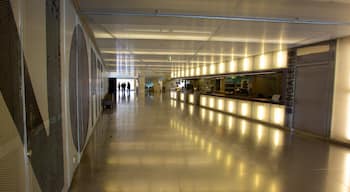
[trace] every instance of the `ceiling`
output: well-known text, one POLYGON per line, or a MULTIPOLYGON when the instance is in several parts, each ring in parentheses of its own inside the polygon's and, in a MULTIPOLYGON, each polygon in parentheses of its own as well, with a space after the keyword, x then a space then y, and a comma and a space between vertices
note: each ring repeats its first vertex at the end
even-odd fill
POLYGON ((138 73, 139 72, 151 75, 157 74, 162 75, 169 74, 171 67, 187 65, 194 66, 213 62, 216 63, 246 56, 259 54, 321 41, 350 35, 350 0, 204 0, 102 0, 84 0, 78 2, 81 15, 87 18, 96 38, 106 64, 110 71, 138 73))

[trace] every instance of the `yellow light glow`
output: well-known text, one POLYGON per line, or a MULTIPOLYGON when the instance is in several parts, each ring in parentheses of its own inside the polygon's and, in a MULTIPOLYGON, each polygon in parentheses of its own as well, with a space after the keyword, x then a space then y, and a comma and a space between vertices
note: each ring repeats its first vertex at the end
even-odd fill
POLYGON ((190 105, 188 106, 189 110, 189 114, 192 116, 194 112, 194 106, 190 105))
POLYGON ((204 65, 202 67, 202 75, 206 75, 207 73, 207 67, 208 66, 204 65))
POLYGON ((277 54, 277 60, 276 67, 280 68, 288 66, 287 65, 287 52, 285 51, 279 51, 277 54))
POLYGON ((206 109, 203 109, 203 107, 200 111, 201 116, 202 120, 205 120, 206 116, 206 109))
POLYGON ((207 98, 205 96, 201 96, 200 99, 201 99, 200 104, 201 102, 201 106, 206 106, 207 104, 207 98))
POLYGON ((219 73, 225 73, 226 69, 225 71, 225 63, 220 63, 219 66, 219 73))
POLYGON ((259 124, 257 128, 257 138, 258 144, 260 142, 263 136, 263 126, 259 124))
POLYGON ((201 75, 200 71, 200 67, 197 67, 196 70, 196 75, 199 76, 201 75))
POLYGON ((193 104, 194 102, 194 95, 193 94, 189 94, 188 99, 189 99, 189 103, 193 104))
POLYGON ((246 58, 243 59, 243 71, 248 71, 250 68, 250 59, 246 57, 246 58))
POLYGON ((190 70, 190 76, 194 76, 195 74, 195 70, 196 69, 192 68, 190 70))
POLYGON ((183 70, 181 70, 181 77, 184 77, 185 75, 185 71, 183 70))
POLYGON ((214 108, 215 106, 215 99, 211 97, 209 100, 209 106, 210 108, 214 108))
POLYGON ((245 166, 243 162, 240 162, 239 165, 239 175, 241 178, 244 174, 245 170, 245 166))
POLYGON ((246 103, 242 103, 241 106, 241 115, 244 116, 248 116, 248 104, 246 103))
POLYGON ((231 167, 232 163, 232 155, 230 154, 229 153, 226 157, 226 165, 227 167, 231 167))
POLYGON ((209 143, 207 149, 208 154, 210 154, 212 151, 212 145, 213 144, 209 143))
POLYGON ((219 160, 221 159, 221 153, 222 153, 220 149, 217 149, 216 152, 216 159, 219 160))
POLYGON ((260 175, 259 174, 255 174, 255 176, 254 183, 255 187, 259 187, 260 183, 260 175))
POLYGON ((235 102, 233 101, 229 101, 228 104, 228 108, 227 109, 229 110, 226 110, 230 113, 234 113, 235 109, 235 102))
POLYGON ((230 67, 229 65, 230 72, 236 72, 237 70, 237 62, 235 60, 231 60, 233 61, 230 61, 230 67))
POLYGON ((265 115, 266 109, 265 111, 265 106, 261 105, 260 104, 257 108, 257 114, 258 120, 264 120, 265 119, 265 115))
POLYGON ((194 138, 194 141, 196 145, 198 142, 198 137, 197 134, 194 138))
POLYGON ((280 125, 283 125, 284 121, 284 111, 283 109, 279 107, 275 107, 274 110, 273 114, 274 113, 273 123, 280 125))
POLYGON ((276 130, 274 133, 274 147, 279 147, 277 146, 281 145, 281 135, 280 131, 276 130))
POLYGON ((216 68, 214 63, 213 62, 210 66, 210 74, 215 74, 216 72, 215 68, 216 68))
POLYGON ((180 106, 181 111, 184 111, 184 103, 181 103, 180 106))
POLYGON ((265 55, 260 55, 259 64, 259 69, 265 69, 266 67, 266 59, 265 55))
POLYGON ((185 97, 184 93, 180 93, 180 100, 183 101, 184 101, 185 97))
POLYGON ((218 99, 217 102, 217 110, 223 111, 224 109, 224 100, 222 99, 218 99))
POLYGON ((200 143, 202 144, 200 144, 202 149, 204 149, 205 145, 205 140, 202 138, 200 143))
POLYGON ((214 112, 213 111, 209 111, 209 121, 212 122, 214 121, 214 112))
POLYGON ((234 125, 233 118, 232 116, 228 116, 227 120, 227 124, 228 130, 232 130, 233 128, 233 123, 234 125))
POLYGON ((223 115, 219 113, 218 112, 217 118, 218 126, 220 127, 222 125, 223 121, 223 115))
POLYGON ((244 136, 246 132, 247 126, 247 122, 245 120, 241 120, 241 135, 244 136))

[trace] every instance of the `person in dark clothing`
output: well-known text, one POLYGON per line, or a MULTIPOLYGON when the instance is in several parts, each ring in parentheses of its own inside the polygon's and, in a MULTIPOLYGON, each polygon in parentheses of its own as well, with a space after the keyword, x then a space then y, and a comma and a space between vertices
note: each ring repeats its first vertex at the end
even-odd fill
POLYGON ((125 92, 126 85, 124 81, 121 85, 122 89, 122 92, 125 92))
POLYGON ((131 88, 130 82, 127 82, 127 91, 130 92, 130 88, 131 88))
POLYGON ((121 89, 120 83, 118 83, 118 92, 120 92, 120 87, 121 89))

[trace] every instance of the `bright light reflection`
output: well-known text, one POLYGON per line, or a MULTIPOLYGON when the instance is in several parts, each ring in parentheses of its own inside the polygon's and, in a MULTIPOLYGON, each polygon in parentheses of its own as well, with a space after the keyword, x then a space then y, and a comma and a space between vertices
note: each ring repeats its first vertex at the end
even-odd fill
POLYGON ((223 122, 223 115, 219 113, 218 112, 217 118, 218 126, 221 126, 223 122))
POLYGON ((220 63, 219 66, 219 73, 225 73, 225 63, 220 63))
POLYGON ((236 72, 237 70, 237 65, 236 61, 232 60, 230 63, 230 72, 236 72))
POLYGON ((246 103, 242 103, 241 106, 241 115, 243 116, 247 116, 248 114, 248 104, 246 103))
POLYGON ((221 111, 225 110, 224 109, 224 103, 223 99, 218 99, 217 102, 217 109, 221 111))
POLYGON ((248 71, 249 69, 250 62, 249 58, 244 58, 243 61, 243 71, 248 71))
POLYGON ((203 107, 200 111, 201 116, 202 120, 205 120, 206 116, 206 109, 203 109, 203 107))
POLYGON ((216 70, 214 69, 216 68, 214 63, 213 62, 210 66, 210 74, 215 74, 216 70))
POLYGON ((246 132, 247 127, 247 123, 246 120, 241 120, 241 135, 244 136, 246 132))
POLYGON ((233 126, 233 117, 232 116, 228 116, 227 123, 228 130, 232 130, 233 126))
POLYGON ((212 151, 212 145, 213 144, 209 143, 207 149, 208 154, 210 154, 212 151))
POLYGON ((214 121, 214 112, 213 111, 209 111, 209 121, 212 122, 214 121))
POLYGON ((210 98, 209 101, 209 106, 210 108, 214 108, 215 104, 215 99, 214 98, 210 98))
POLYGON ((193 104, 194 102, 194 95, 193 94, 189 94, 189 103, 193 104))
POLYGON ((257 128, 257 138, 258 144, 260 142, 263 136, 263 126, 259 124, 257 128))
POLYGON ((226 158, 226 165, 227 167, 231 167, 232 163, 232 155, 230 154, 228 154, 226 158))
POLYGON ((286 66, 287 60, 287 55, 286 51, 279 51, 277 54, 277 64, 276 62, 277 67, 286 67, 285 64, 286 66))
POLYGON ((266 67, 266 56, 264 55, 260 55, 259 64, 259 69, 265 69, 266 67))
POLYGON ((284 112, 282 108, 277 107, 275 108, 274 109, 274 123, 277 124, 281 125, 283 124, 284 112))
POLYGON ((194 111, 194 106, 190 105, 188 106, 189 108, 189 112, 191 116, 193 115, 194 111))
POLYGON ((181 103, 180 106, 181 111, 184 111, 184 103, 181 103))
POLYGON ((207 104, 207 98, 205 96, 201 96, 201 104, 202 106, 206 106, 207 104))
POLYGON ((220 149, 217 149, 216 152, 216 160, 220 160, 221 158, 221 153, 222 153, 220 149))
POLYGON ((243 162, 240 162, 239 165, 239 175, 241 178, 244 174, 245 168, 245 166, 243 162))
POLYGON ((205 64, 203 67, 202 65, 202 75, 206 75, 207 73, 207 68, 205 64))
POLYGON ((280 131, 276 130, 275 129, 274 136, 274 146, 277 147, 281 145, 281 135, 280 131))
POLYGON ((254 184, 256 188, 257 187, 260 185, 260 175, 259 174, 255 174, 254 184))
POLYGON ((265 107, 263 105, 259 105, 257 108, 257 112, 258 120, 264 120, 265 116, 265 107))
POLYGON ((234 101, 229 101, 228 104, 228 112, 230 113, 234 113, 235 105, 234 101))

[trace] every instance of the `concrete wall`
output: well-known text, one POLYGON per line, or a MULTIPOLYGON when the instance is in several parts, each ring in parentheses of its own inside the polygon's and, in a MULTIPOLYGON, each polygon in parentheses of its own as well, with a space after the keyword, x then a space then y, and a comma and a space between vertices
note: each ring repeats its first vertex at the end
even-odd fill
POLYGON ((106 76, 101 58, 88 33, 70 0, 5 0, 0 3, 0 42, 1 50, 0 57, 1 61, 0 70, 0 151, 5 151, 0 156, 0 163, 1 179, 0 191, 67 191, 88 139, 101 112, 101 99, 106 91, 106 76))

